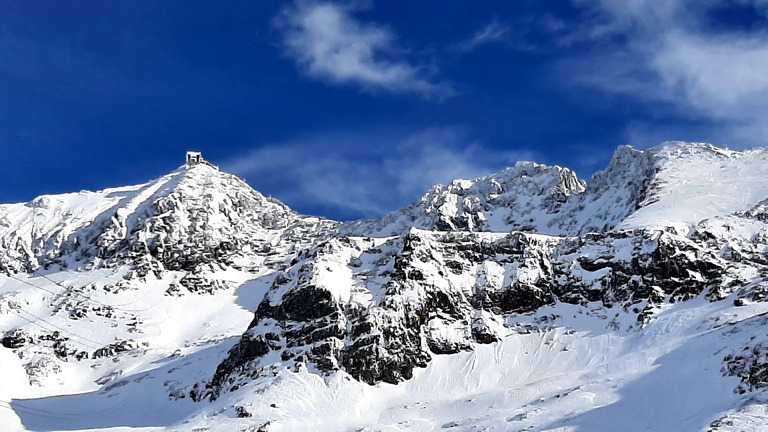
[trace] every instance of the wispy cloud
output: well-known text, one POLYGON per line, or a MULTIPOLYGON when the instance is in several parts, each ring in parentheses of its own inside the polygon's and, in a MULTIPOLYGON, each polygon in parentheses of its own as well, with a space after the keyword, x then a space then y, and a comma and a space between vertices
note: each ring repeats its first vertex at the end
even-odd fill
POLYGON ((563 30, 564 23, 557 20, 551 15, 545 15, 538 17, 531 15, 516 18, 510 21, 501 22, 494 19, 476 31, 469 37, 449 46, 448 49, 461 55, 472 52, 484 46, 494 44, 517 51, 534 52, 541 51, 543 47, 540 40, 542 32, 546 38, 563 30))
POLYGON ((449 84, 435 81, 433 68, 422 67, 408 61, 404 52, 397 46, 397 38, 390 28, 356 19, 352 14, 356 10, 354 6, 335 3, 299 0, 275 19, 275 25, 282 33, 285 52, 310 77, 337 85, 354 85, 368 91, 380 91, 396 93, 414 93, 427 97, 445 98, 454 94, 449 84))
POLYGON ((473 50, 482 45, 495 42, 509 42, 511 34, 511 29, 508 25, 500 23, 496 21, 492 21, 481 29, 476 32, 468 39, 456 45, 456 50, 463 52, 468 52, 473 50))
POLYGON ((563 38, 569 42, 596 43, 593 54, 585 58, 571 59, 563 64, 564 73, 581 83, 610 92, 646 100, 662 102, 675 109, 675 115, 718 123, 719 131, 712 136, 735 146, 765 145, 768 134, 768 45, 768 33, 764 29, 712 27, 713 12, 720 7, 752 7, 755 14, 767 15, 766 0, 743 0, 730 4, 709 0, 573 0, 575 4, 586 9, 592 18, 563 38))
POLYGON ((302 139, 261 147, 243 156, 223 164, 224 168, 245 178, 257 189, 270 194, 303 212, 321 212, 345 219, 377 216, 414 202, 433 184, 446 183, 458 178, 473 178, 498 171, 518 160, 534 158, 530 153, 489 149, 471 139, 459 128, 441 128, 424 130, 402 135, 381 133, 355 133, 302 139))

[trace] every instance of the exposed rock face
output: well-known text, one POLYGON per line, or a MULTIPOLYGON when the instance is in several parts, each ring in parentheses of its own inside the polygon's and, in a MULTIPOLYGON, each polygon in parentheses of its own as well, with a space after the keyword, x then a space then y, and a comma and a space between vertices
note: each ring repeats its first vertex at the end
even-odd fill
POLYGON ((765 176, 763 167, 768 161, 768 151, 760 148, 742 152, 724 150, 707 144, 674 142, 644 151, 628 146, 619 146, 606 170, 596 173, 589 183, 579 180, 573 171, 557 166, 551 167, 530 162, 522 162, 500 173, 472 180, 457 180, 446 186, 436 185, 416 203, 386 215, 381 219, 349 222, 340 226, 340 233, 348 235, 376 235, 381 236, 402 234, 412 227, 430 230, 490 231, 501 232, 515 230, 561 236, 574 236, 617 229, 651 228, 684 224, 691 226, 708 217, 741 211, 763 199, 763 188, 751 188, 752 181, 740 182, 741 174, 753 180, 765 176), (731 190, 731 194, 719 195, 712 203, 707 197, 710 191, 726 190, 731 190))
POLYGON ((324 242, 303 255, 296 264, 276 278, 249 329, 214 375, 212 397, 233 386, 240 387, 249 374, 267 365, 259 362, 266 357, 301 364, 308 363, 327 373, 342 368, 356 378, 371 384, 382 382, 396 383, 411 378, 414 368, 424 367, 434 355, 471 350, 475 344, 491 343, 503 337, 510 314, 525 313, 559 302, 578 304, 599 301, 606 308, 619 308, 637 313, 639 325, 652 318, 653 305, 691 299, 703 293, 714 301, 743 286, 748 280, 733 276, 736 268, 754 265, 721 253, 709 243, 726 242, 704 226, 688 235, 656 230, 613 231, 574 237, 556 237, 517 232, 508 233, 432 232, 413 229, 404 236, 383 240, 341 237, 324 242))
POLYGON ((437 185, 424 195, 420 201, 404 209, 388 214, 379 220, 350 222, 339 227, 342 233, 357 235, 391 235, 405 231, 412 227, 431 230, 492 231, 516 230, 556 235, 576 235, 593 231, 602 232, 613 228, 642 204, 655 184, 655 177, 664 160, 657 151, 640 151, 624 145, 617 150, 608 168, 596 174, 589 185, 578 178, 575 172, 558 166, 548 166, 531 162, 518 162, 515 166, 497 174, 473 180, 457 180, 447 186, 437 185))
POLYGON ((729 354, 724 359, 725 365, 723 369, 727 375, 736 376, 740 378, 741 382, 736 391, 740 393, 768 388, 768 347, 759 343, 753 346, 749 346, 744 348, 741 353, 735 355, 729 354))
POLYGON ((562 211, 569 198, 583 194, 588 186, 569 169, 556 166, 552 167, 531 162, 518 162, 515 166, 497 174, 473 180, 456 180, 446 186, 436 185, 416 203, 402 210, 388 214, 380 220, 351 222, 340 227, 342 233, 354 235, 391 235, 404 232, 412 227, 445 231, 499 231, 502 225, 505 229, 534 230, 540 222, 536 218, 550 218, 562 211))

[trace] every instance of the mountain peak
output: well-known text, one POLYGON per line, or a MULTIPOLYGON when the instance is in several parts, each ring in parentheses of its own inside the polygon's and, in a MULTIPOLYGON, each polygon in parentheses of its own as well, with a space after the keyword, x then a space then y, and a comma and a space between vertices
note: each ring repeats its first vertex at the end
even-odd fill
POLYGON ((658 146, 652 148, 647 151, 667 157, 674 156, 683 157, 687 155, 699 155, 706 154, 728 157, 741 152, 721 148, 709 143, 701 142, 667 141, 658 146))
POLYGON ((196 152, 189 152, 186 164, 164 176, 143 184, 102 190, 38 197, 28 203, 0 205, 0 246, 5 251, 0 258, 0 269, 8 272, 31 271, 45 264, 73 265, 73 261, 91 261, 95 259, 102 262, 145 254, 160 259, 172 252, 182 257, 207 251, 235 238, 240 242, 239 246, 262 247, 288 228, 313 224, 326 225, 332 222, 316 218, 303 217, 279 201, 264 196, 235 175, 221 171, 196 152))
POLYGON ((342 225, 341 232, 349 234, 372 232, 378 235, 395 235, 413 227, 446 231, 507 231, 511 229, 530 230, 537 228, 535 217, 540 213, 551 215, 570 197, 583 193, 586 189, 586 182, 580 180, 574 171, 558 166, 551 166, 529 161, 522 161, 498 173, 470 180, 464 179, 455 180, 447 185, 435 185, 415 203, 403 209, 391 213, 378 220, 355 221, 342 225))

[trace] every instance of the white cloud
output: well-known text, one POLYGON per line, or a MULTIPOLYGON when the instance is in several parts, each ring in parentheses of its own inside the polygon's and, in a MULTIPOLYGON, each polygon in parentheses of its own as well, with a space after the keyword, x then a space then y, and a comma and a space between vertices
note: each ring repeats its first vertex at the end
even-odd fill
POLYGON ((768 38, 766 34, 745 36, 728 36, 715 38, 682 32, 671 32, 666 34, 661 42, 662 49, 651 57, 649 66, 657 71, 665 88, 684 94, 690 104, 716 118, 728 119, 734 115, 744 116, 761 107, 768 108, 768 38))
POLYGON ((334 84, 351 84, 370 91, 383 91, 397 93, 415 93, 427 97, 445 98, 452 95, 453 91, 448 84, 435 82, 429 69, 412 64, 404 58, 404 53, 398 49, 394 33, 386 27, 357 20, 351 15, 355 8, 334 3, 307 1, 298 1, 295 5, 288 8, 274 22, 283 35, 283 45, 288 56, 294 59, 302 70, 311 77, 334 84))
POLYGON ((472 37, 458 44, 456 47, 458 51, 467 52, 471 51, 482 45, 494 42, 507 42, 511 35, 511 30, 509 26, 500 23, 496 21, 492 21, 484 27, 476 32, 472 37))
MULTIPOLYGON (((562 68, 578 82, 613 92, 653 101, 661 101, 676 108, 676 115, 718 123, 721 132, 713 132, 712 137, 727 141, 741 140, 741 147, 767 144, 765 138, 768 134, 768 45, 768 34, 765 30, 745 28, 737 30, 711 27, 712 11, 716 7, 733 6, 733 2, 710 0, 574 0, 575 4, 588 10, 591 18, 585 25, 568 35, 569 41, 596 42, 595 54, 581 59, 570 59, 562 68), (602 42, 609 39, 626 41, 619 44, 602 42)), ((755 8, 756 13, 766 14, 766 0, 739 0, 740 5, 755 8)))
POLYGON ((374 217, 397 209, 415 201, 434 184, 449 182, 457 178, 474 178, 498 171, 520 159, 532 159, 533 154, 490 149, 470 140, 462 130, 457 128, 425 129, 400 136, 382 133, 351 134, 319 137, 304 139, 261 147, 242 157, 223 164, 223 168, 245 178, 258 190, 269 193, 301 211, 322 210, 324 214, 335 214, 342 218, 374 217))

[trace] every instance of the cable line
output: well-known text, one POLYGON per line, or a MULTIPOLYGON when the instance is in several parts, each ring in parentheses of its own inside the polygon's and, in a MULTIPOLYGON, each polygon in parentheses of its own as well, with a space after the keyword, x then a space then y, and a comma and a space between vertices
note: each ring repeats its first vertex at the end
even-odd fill
MULTIPOLYGON (((124 306, 136 303, 146 297, 146 295, 143 297, 127 303, 114 305, 108 304, 92 298, 91 296, 87 296, 79 292, 75 292, 75 294, 81 297, 94 302, 101 305, 117 310, 128 312, 140 312, 145 311, 150 309, 155 306, 150 306, 146 308, 142 309, 123 309, 119 306, 124 306)), ((47 276, 41 274, 40 276, 53 283, 67 290, 71 288, 66 286, 60 282, 52 279, 47 276)))
POLYGON ((97 349, 103 348, 106 345, 102 343, 77 334, 64 328, 50 322, 36 315, 26 311, 13 309, 9 308, 8 310, 14 313, 21 318, 28 322, 44 329, 44 330, 51 331, 51 329, 45 327, 38 322, 29 319, 21 315, 20 312, 33 316, 34 318, 47 324, 52 327, 69 334, 81 340, 82 341, 74 341, 90 348, 97 349), (83 341, 87 341, 96 344, 95 346, 83 341))
MULTIPOLYGON (((123 306, 135 303, 142 299, 138 299, 131 302, 119 305, 111 305, 100 301, 79 292, 74 292, 75 296, 80 296, 81 298, 112 309, 127 312, 142 312, 150 309, 155 306, 150 306, 144 309, 124 309, 118 306, 123 306)), ((54 295, 62 295, 62 293, 58 293, 45 288, 26 280, 21 279, 13 275, 6 275, 9 277, 34 288, 36 288, 54 295)), ((71 289, 70 288, 44 275, 40 275, 40 276, 61 287, 67 290, 71 289)))

